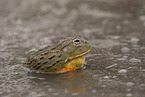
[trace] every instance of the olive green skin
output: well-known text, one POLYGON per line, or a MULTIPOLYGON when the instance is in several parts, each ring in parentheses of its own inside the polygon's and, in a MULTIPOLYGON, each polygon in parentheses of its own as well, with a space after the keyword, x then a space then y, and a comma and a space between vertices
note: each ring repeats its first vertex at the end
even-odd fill
POLYGON ((81 57, 87 54, 91 48, 91 45, 85 40, 79 37, 74 37, 76 38, 70 39, 70 38, 66 40, 65 40, 60 43, 50 46, 48 46, 44 48, 37 51, 33 51, 36 53, 34 53, 28 57, 28 60, 26 64, 24 65, 34 70, 38 70, 38 71, 50 73, 60 73, 60 72, 65 66, 65 64, 71 60, 72 60, 78 57, 81 57), (76 39, 79 40, 79 43, 75 42, 76 39))

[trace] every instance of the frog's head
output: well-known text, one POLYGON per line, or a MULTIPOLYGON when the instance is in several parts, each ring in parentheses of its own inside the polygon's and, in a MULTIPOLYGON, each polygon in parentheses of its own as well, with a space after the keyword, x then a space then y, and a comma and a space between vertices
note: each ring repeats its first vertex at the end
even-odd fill
POLYGON ((89 44, 90 43, 80 37, 75 37, 75 38, 68 40, 65 42, 63 47, 62 48, 62 54, 67 57, 66 61, 69 60, 79 57, 86 55, 89 51, 90 53, 91 47, 91 45, 89 44))

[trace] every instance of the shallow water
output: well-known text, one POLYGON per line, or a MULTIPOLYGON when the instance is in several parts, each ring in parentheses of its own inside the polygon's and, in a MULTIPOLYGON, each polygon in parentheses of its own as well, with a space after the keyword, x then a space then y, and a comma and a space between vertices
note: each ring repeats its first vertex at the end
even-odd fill
POLYGON ((145 53, 144 55, 145 47, 145 4, 144 0, 82 0, 38 0, 15 0, 11 1, 5 0, 1 0, 0 3, 0 62, 0 96, 3 97, 72 97, 139 97, 144 97, 145 93, 145 53), (73 37, 78 31, 79 34, 90 42, 93 47, 91 51, 86 57, 86 68, 73 71, 67 73, 54 75, 42 74, 33 72, 28 69, 24 68, 22 65, 26 60, 27 55, 29 50, 33 48, 37 49, 42 48, 46 46, 64 39, 68 37, 73 37))

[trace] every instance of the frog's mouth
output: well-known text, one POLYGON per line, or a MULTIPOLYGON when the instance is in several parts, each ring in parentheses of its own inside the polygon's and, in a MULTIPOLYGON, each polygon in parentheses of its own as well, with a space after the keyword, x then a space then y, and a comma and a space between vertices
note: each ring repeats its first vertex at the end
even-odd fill
POLYGON ((65 61, 66 62, 69 60, 73 59, 74 58, 75 58, 86 55, 89 51, 90 53, 91 48, 90 46, 90 48, 83 52, 79 54, 75 55, 72 56, 67 58, 65 61))

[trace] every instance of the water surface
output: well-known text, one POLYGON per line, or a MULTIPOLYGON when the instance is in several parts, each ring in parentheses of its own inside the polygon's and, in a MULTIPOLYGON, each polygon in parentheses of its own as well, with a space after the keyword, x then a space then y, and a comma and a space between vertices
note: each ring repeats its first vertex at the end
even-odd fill
POLYGON ((11 1, 5 0, 1 0, 0 3, 0 62, 0 96, 3 97, 72 97, 144 97, 145 93, 145 47, 145 4, 144 0, 83 0, 41 0, 15 0, 11 1), (76 32, 89 41, 93 47, 90 53, 86 57, 86 68, 77 70, 62 74, 54 75, 42 74, 33 72, 28 69, 24 68, 22 65, 26 60, 27 55, 29 50, 33 48, 37 49, 42 48, 48 45, 55 43, 68 37, 73 37, 76 33, 76 32))

